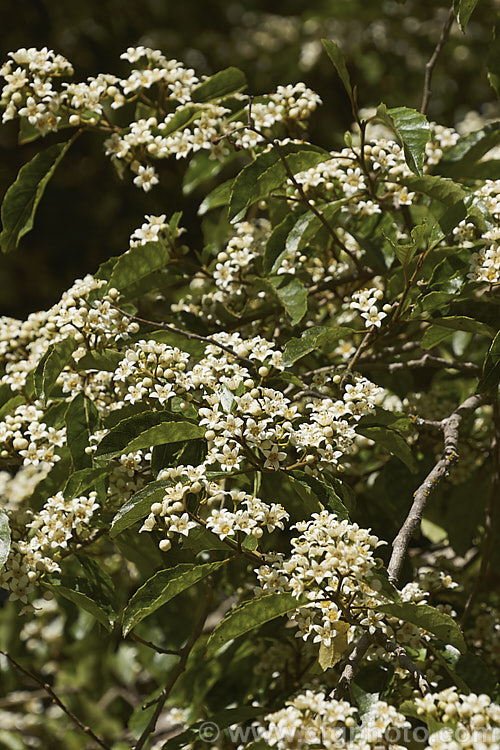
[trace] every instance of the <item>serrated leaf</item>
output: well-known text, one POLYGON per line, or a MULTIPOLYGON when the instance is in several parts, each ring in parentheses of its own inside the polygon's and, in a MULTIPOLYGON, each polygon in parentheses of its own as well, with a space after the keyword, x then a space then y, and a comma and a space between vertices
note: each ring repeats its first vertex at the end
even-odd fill
POLYGON ((410 176, 401 178, 401 183, 407 187, 412 191, 427 195, 433 199, 439 201, 447 206, 454 206, 458 203, 465 200, 469 194, 463 187, 449 178, 435 175, 426 175, 424 176, 410 176))
POLYGON ((272 593, 254 599, 241 605, 229 613, 215 629, 208 640, 206 654, 209 658, 223 645, 236 638, 259 627, 263 624, 305 604, 309 601, 304 597, 298 599, 287 593, 272 593))
POLYGON ((376 446, 387 450, 401 460, 412 472, 416 472, 416 464, 410 448, 402 436, 394 430, 384 427, 365 427, 357 425, 356 432, 374 441, 376 446))
POLYGON ((71 141, 56 144, 39 153, 28 163, 21 168, 15 181, 6 192, 1 209, 1 217, 3 229, 0 235, 0 246, 3 252, 11 251, 17 247, 21 238, 32 229, 37 208, 49 181, 58 165, 71 145, 71 141))
POLYGON ((283 363, 286 368, 290 366, 304 356, 311 352, 315 351, 328 344, 333 346, 339 339, 350 336, 353 332, 352 329, 345 327, 336 327, 332 328, 315 326, 303 332, 300 338, 294 338, 289 340, 285 347, 283 355, 283 363))
POLYGON ((107 474, 107 469, 103 468, 84 468, 72 473, 65 485, 63 490, 63 494, 66 499, 72 499, 81 495, 90 490, 105 489, 105 477, 107 474))
POLYGON ((87 352, 78 362, 76 366, 79 371, 92 370, 114 372, 118 364, 123 358, 123 353, 119 352, 114 349, 102 349, 87 352))
POLYGON ((422 339, 421 347, 427 350, 432 348, 440 343, 450 336, 455 331, 464 331, 485 336, 492 338, 495 333, 491 327, 481 321, 465 316, 446 316, 435 320, 431 326, 427 329, 422 339))
POLYGON ((41 584, 53 592, 56 596, 59 595, 75 604, 80 609, 87 611, 94 617, 108 630, 112 630, 116 615, 112 604, 98 587, 94 586, 88 577, 65 577, 59 578, 54 575, 45 575, 41 580, 41 584))
POLYGON ((483 392, 494 391, 497 387, 500 381, 500 332, 498 332, 493 340, 484 360, 483 367, 483 371, 478 386, 478 391, 483 392))
POLYGON ((233 67, 229 67, 208 78, 192 90, 191 95, 192 102, 203 103, 223 98, 243 90, 247 86, 246 78, 243 72, 237 68, 233 67))
POLYGON ((335 68, 347 92, 352 105, 354 106, 353 92, 349 74, 346 66, 344 57, 340 49, 332 40, 321 39, 323 46, 335 68))
POLYGON ((0 510, 0 568, 4 565, 9 555, 11 542, 11 537, 8 516, 4 512, 0 510))
POLYGON ((107 460, 123 453, 148 448, 152 446, 203 437, 204 430, 192 422, 174 420, 172 415, 165 412, 144 412, 122 420, 101 440, 93 457, 98 460, 107 460))
POLYGON ((277 284, 281 284, 284 275, 274 279, 270 279, 271 283, 275 286, 276 293, 288 316, 290 317, 292 325, 296 325, 303 318, 307 311, 307 301, 308 293, 307 289, 298 278, 292 277, 288 283, 278 287, 277 284))
POLYGON ((287 181, 288 176, 281 157, 285 160, 292 175, 314 166, 331 157, 329 153, 312 145, 304 144, 287 143, 279 146, 279 149, 273 148, 258 155, 252 162, 242 169, 234 181, 230 196, 228 215, 229 219, 233 222, 243 215, 247 208, 257 201, 268 196, 270 192, 287 181))
POLYGON ((456 18, 462 31, 465 32, 471 16, 479 0, 454 0, 453 7, 456 18))
POLYGON ((139 280, 144 278, 154 272, 165 267, 168 261, 170 253, 168 248, 161 242, 149 242, 143 245, 139 245, 132 247, 116 259, 110 274, 109 279, 108 288, 116 288, 126 296, 128 287, 133 288, 139 280))
POLYGON ((59 375, 70 359, 72 354, 77 347, 76 341, 72 338, 66 338, 50 345, 35 369, 33 377, 34 392, 40 399, 46 399, 54 386, 59 375))
POLYGON ((423 175, 423 167, 426 144, 430 137, 430 127, 425 115, 413 109, 405 107, 397 107, 388 110, 385 104, 380 104, 375 116, 390 127, 396 134, 403 146, 406 160, 409 168, 417 175, 423 175))
POLYGON ((165 489, 169 483, 165 480, 157 480, 150 483, 145 487, 130 498, 115 515, 112 521, 109 536, 113 538, 140 520, 146 517, 150 512, 151 505, 156 502, 160 502, 165 494, 165 489))
POLYGON ((406 622, 411 623, 437 636, 440 640, 453 646, 463 653, 467 650, 462 633, 456 621, 450 616, 427 604, 418 604, 408 602, 404 603, 394 603, 375 608, 379 611, 388 614, 406 622))
POLYGON ((128 603, 124 611, 122 625, 124 637, 139 623, 177 595, 209 575, 228 562, 229 558, 224 560, 200 565, 196 563, 182 563, 174 567, 160 571, 150 578, 137 590, 128 603))
POLYGON ((85 453, 85 449, 89 444, 89 438, 97 429, 99 422, 99 416, 97 408, 91 400, 81 392, 72 399, 67 409, 65 417, 67 443, 72 459, 73 469, 77 470, 92 466, 92 456, 85 453))
POLYGON ((340 498, 332 487, 318 479, 300 470, 293 470, 286 473, 304 488, 306 492, 312 494, 313 497, 320 502, 323 507, 336 515, 339 520, 348 519, 348 511, 340 498))

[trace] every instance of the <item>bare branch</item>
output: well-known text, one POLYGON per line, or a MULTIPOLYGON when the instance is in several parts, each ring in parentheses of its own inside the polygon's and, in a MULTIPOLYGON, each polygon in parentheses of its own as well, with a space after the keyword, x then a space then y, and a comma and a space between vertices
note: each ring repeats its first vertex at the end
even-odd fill
POLYGON ((427 112, 432 91, 431 90, 431 83, 433 71, 440 54, 448 39, 449 35, 454 19, 453 4, 450 9, 437 44, 431 57, 427 63, 426 62, 422 99, 420 108, 420 112, 425 115, 427 112))
POLYGON ((108 745, 100 738, 73 713, 62 701, 56 694, 51 686, 36 675, 23 666, 13 657, 6 651, 0 650, 0 654, 4 655, 12 664, 14 667, 37 683, 45 692, 55 704, 57 704, 79 729, 94 740, 99 746, 105 750, 111 750, 110 746, 108 745))
POLYGON ((412 661, 403 647, 398 645, 386 637, 382 631, 376 630, 372 637, 374 641, 384 648, 384 650, 395 655, 401 666, 409 672, 416 685, 424 696, 432 691, 430 684, 424 675, 412 661))
POLYGON ((450 361, 444 358, 425 353, 418 359, 388 363, 385 363, 379 360, 365 359, 358 360, 357 369, 364 367, 372 369, 383 369, 391 373, 401 370, 429 367, 438 369, 443 368, 453 369, 476 376, 481 373, 481 367, 471 362, 450 361))
POLYGON ((459 428, 463 418, 476 409, 488 399, 484 394, 474 394, 467 399, 450 415, 441 421, 441 427, 444 438, 444 447, 442 456, 415 492, 413 502, 408 514, 392 545, 393 550, 388 567, 389 580, 394 583, 398 581, 411 538, 419 526, 427 500, 439 483, 448 473, 451 467, 458 458, 458 446, 459 428))

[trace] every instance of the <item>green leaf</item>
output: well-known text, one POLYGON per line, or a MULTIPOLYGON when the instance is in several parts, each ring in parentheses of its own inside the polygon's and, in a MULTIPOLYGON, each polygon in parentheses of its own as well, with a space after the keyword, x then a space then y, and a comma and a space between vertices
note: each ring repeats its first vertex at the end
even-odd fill
POLYGON ((72 338, 66 338, 50 345, 35 369, 33 378, 34 390, 35 394, 43 400, 47 398, 55 384, 58 377, 71 358, 72 354, 77 347, 76 341, 72 338))
POLYGON ((123 354, 115 349, 102 349, 98 350, 90 351, 78 360, 77 367, 79 371, 92 370, 114 372, 118 364, 123 358, 123 354))
POLYGON ((282 275, 276 279, 270 279, 271 283, 276 289, 276 293, 280 301, 291 320, 292 325, 296 325, 303 318, 307 311, 307 300, 308 292, 306 288, 298 278, 292 276, 290 281, 283 286, 278 286, 286 275, 282 275))
POLYGON ((83 494, 88 490, 100 490, 104 493, 105 487, 105 478, 107 474, 107 469, 103 468, 96 469, 94 468, 84 468, 72 473, 65 485, 63 490, 63 494, 66 499, 72 499, 83 494))
POLYGON ((3 420, 5 416, 9 414, 26 401, 25 397, 19 394, 14 396, 4 403, 0 408, 0 420, 3 420))
POLYGON ((323 507, 336 515, 339 520, 349 519, 347 508, 332 487, 318 479, 307 474, 304 471, 296 470, 287 473, 288 476, 300 484, 305 491, 319 501, 323 507))
POLYGON ((72 457, 73 469, 77 470, 92 466, 92 456, 85 453, 85 449, 89 444, 89 438, 97 429, 99 422, 99 416, 98 411, 92 400, 82 393, 78 393, 73 399, 68 406, 65 417, 67 444, 72 457))
POLYGON ((457 20, 463 32, 465 33, 466 28, 472 14, 479 0, 454 0, 453 9, 457 20))
POLYGON ((291 229, 296 222, 296 218, 293 213, 289 213, 285 217, 273 230, 268 239, 266 245, 263 258, 263 271, 265 275, 269 274, 275 265, 278 258, 284 251, 286 240, 291 229))
MULTIPOLYGON (((324 224, 320 217, 312 211, 307 211, 302 214, 293 227, 287 237, 284 252, 287 254, 297 254, 307 245, 324 226, 324 224)), ((341 199, 328 204, 321 209, 321 213, 325 221, 330 221, 338 212, 343 205, 347 203, 351 199, 341 199)), ((279 267, 278 261, 276 261, 273 268, 279 267)))
POLYGON ((500 381, 500 332, 498 332, 493 340, 484 360, 483 367, 483 371, 478 386, 478 391, 483 392, 494 391, 497 387, 500 381))
POLYGON ((349 74, 345 62, 344 57, 339 47, 333 41, 325 39, 321 39, 323 46, 335 68, 347 92, 352 105, 354 106, 353 92, 349 74))
POLYGON ((397 107, 388 110, 385 104, 380 104, 376 113, 376 117, 393 130, 403 145, 406 161, 411 171, 418 175, 423 175, 423 169, 425 148, 430 136, 430 127, 426 117, 422 114, 413 109, 405 107, 397 107))
POLYGON ((54 575, 45 575, 41 580, 41 584, 55 594, 59 595, 75 604, 78 608, 88 612, 100 622, 107 630, 111 631, 116 617, 116 613, 107 593, 88 575, 84 577, 64 577, 60 578, 54 575))
POLYGON ((163 138, 171 135, 179 130, 186 128, 189 124, 195 120, 197 116, 201 113, 202 109, 191 105, 188 105, 181 109, 177 109, 166 125, 162 124, 156 130, 155 134, 160 134, 163 138))
POLYGON ((236 638, 259 627, 263 624, 287 613, 306 604, 308 600, 304 596, 298 599, 288 593, 272 593, 254 599, 241 605, 229 613, 215 629, 208 640, 206 656, 211 657, 223 645, 236 638))
POLYGON ((294 174, 305 170, 331 158, 329 153, 312 145, 304 144, 287 143, 259 154, 252 162, 242 169, 234 181, 230 196, 228 216, 233 223, 243 215, 247 208, 257 201, 268 196, 270 192, 277 188, 287 181, 288 175, 282 160, 285 160, 289 171, 294 174))
POLYGON ((209 575, 227 562, 230 558, 223 560, 205 564, 185 563, 160 571, 150 578, 137 590, 128 603, 123 614, 123 635, 125 636, 139 623, 177 595, 209 575))
POLYGON ((208 211, 228 204, 229 202, 231 190, 234 180, 230 179, 218 186, 207 195, 199 206, 198 213, 199 217, 205 215, 208 211))
POLYGON ((160 502, 165 494, 165 489, 169 483, 165 480, 158 480, 150 483, 144 488, 132 496, 120 509, 113 518, 110 530, 110 537, 113 538, 140 520, 146 517, 150 512, 151 505, 156 502, 160 502))
POLYGON ((469 194, 463 187, 449 178, 433 175, 426 175, 424 176, 409 176, 401 179, 401 183, 408 187, 412 191, 424 194, 450 207, 464 200, 469 194))
POLYGON ((108 288, 115 288, 122 292, 126 297, 128 288, 133 288, 137 282, 155 271, 165 267, 169 258, 169 250, 162 242, 150 242, 143 245, 139 245, 131 248, 116 259, 109 278, 108 288))
POLYGON ((223 98, 240 91, 245 88, 247 84, 245 76, 242 71, 234 67, 230 67, 217 73, 204 81, 192 90, 191 95, 192 102, 203 103, 223 98))
POLYGON ((442 158, 437 167, 439 174, 452 177, 462 178, 469 175, 470 171, 486 153, 500 142, 500 122, 492 122, 478 130, 461 137, 456 143, 445 150, 442 158))
POLYGON ((411 623, 437 636, 440 640, 453 646, 463 653, 467 651, 462 632, 454 619, 448 615, 427 604, 417 604, 416 603, 395 603, 375 608, 379 611, 388 614, 406 622, 411 623))
POLYGON ((107 460, 121 454, 155 445, 193 439, 204 436, 204 430, 197 425, 186 421, 175 421, 172 415, 165 412, 143 412, 120 421, 100 442, 94 454, 94 459, 107 460))
POLYGON ((388 236, 384 234, 384 235, 394 250, 395 254, 402 266, 406 269, 414 256, 418 249, 422 248, 424 242, 429 231, 427 220, 424 220, 422 223, 416 226, 411 230, 410 241, 403 243, 395 242, 388 236))
POLYGON ((464 316, 449 316, 436 319, 430 327, 426 330, 421 343, 421 347, 427 350, 432 348, 440 343, 450 336, 455 331, 464 331, 486 336, 491 338, 495 335, 495 331, 488 325, 478 320, 464 316))
POLYGON ((10 550, 11 540, 9 521, 6 513, 0 510, 0 568, 4 565, 9 555, 10 550))
POLYGON ((345 327, 336 327, 332 328, 316 326, 303 332, 300 338, 294 338, 289 340, 285 347, 283 355, 283 363, 285 367, 289 367, 299 359, 314 351, 319 350, 326 345, 333 345, 341 338, 350 336, 352 333, 352 329, 345 327))
POLYGON ((401 597, 399 591, 389 580, 388 574, 385 568, 374 571, 371 577, 366 579, 370 586, 374 579, 379 582, 380 585, 379 592, 388 599, 395 602, 401 602, 401 597))
POLYGON ((211 158, 211 153, 203 150, 196 153, 190 160, 183 178, 183 195, 187 196, 192 194, 196 189, 204 183, 218 176, 225 168, 228 163, 238 158, 238 152, 233 152, 225 157, 223 161, 211 158))
POLYGON ((49 181, 58 165, 71 145, 71 141, 56 144, 39 153, 28 163, 22 167, 15 181, 9 188, 4 198, 1 210, 1 217, 3 229, 0 235, 0 246, 3 252, 11 251, 17 247, 21 238, 32 229, 37 208, 49 181))
POLYGON ((412 472, 416 472, 416 464, 410 448, 402 436, 394 430, 384 427, 365 427, 357 425, 356 432, 372 440, 376 443, 376 447, 380 447, 387 450, 401 460, 412 472))
MULTIPOLYGON (((489 44, 487 60, 488 78, 489 82, 496 94, 497 98, 500 98, 500 19, 497 14, 497 19, 492 30, 492 37, 489 44)), ((491 178, 497 179, 497 174, 491 178)))

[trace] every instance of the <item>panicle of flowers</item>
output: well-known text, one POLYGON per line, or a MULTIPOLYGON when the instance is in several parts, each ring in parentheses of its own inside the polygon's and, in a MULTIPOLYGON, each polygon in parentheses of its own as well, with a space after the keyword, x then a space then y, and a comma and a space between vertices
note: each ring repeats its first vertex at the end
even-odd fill
POLYGON ((487 231, 481 236, 486 244, 476 252, 472 254, 470 261, 470 271, 467 275, 470 280, 477 282, 483 282, 495 284, 500 282, 500 227, 496 227, 487 231))
POLYGON ((159 479, 171 482, 165 489, 162 500, 152 504, 150 513, 140 530, 148 532, 159 526, 165 533, 165 538, 161 540, 159 546, 162 551, 168 551, 175 535, 188 536, 189 532, 202 524, 222 540, 228 538, 234 540, 238 532, 260 539, 266 530, 269 534, 276 528, 284 529, 284 522, 290 517, 283 507, 277 503, 267 504, 258 498, 241 490, 225 490, 221 483, 209 479, 206 475, 206 468, 203 464, 196 467, 181 465, 177 467, 162 470, 159 474, 159 479), (199 508, 196 518, 188 511, 188 496, 196 496, 199 508), (202 506, 206 508, 206 512, 202 513, 202 506))
POLYGON ((5 458, 19 456, 24 466, 40 467, 42 472, 60 460, 60 456, 56 453, 56 449, 66 444, 66 427, 58 429, 48 425, 43 421, 44 411, 40 402, 36 402, 32 404, 22 404, 16 407, 13 414, 7 414, 0 424, 0 457, 5 458))
POLYGON ((345 647, 355 632, 344 619, 344 606, 349 600, 349 610, 352 610, 353 602, 359 607, 372 607, 381 602, 380 593, 381 584, 374 575, 378 564, 373 552, 382 542, 367 529, 363 529, 347 520, 339 520, 336 515, 325 510, 319 513, 314 513, 308 521, 300 521, 294 526, 300 534, 291 540, 291 554, 287 557, 281 553, 273 553, 265 557, 267 563, 256 569, 260 593, 273 592, 290 592, 297 598, 305 595, 310 602, 287 615, 298 628, 297 636, 330 647, 337 635, 346 636, 345 647))
MULTIPOLYGON (((385 747, 389 736, 394 737, 395 730, 402 730, 410 727, 410 722, 392 706, 383 701, 376 701, 362 717, 362 723, 358 724, 358 709, 346 701, 326 697, 324 692, 306 691, 287 701, 284 708, 267 715, 257 725, 260 729, 259 736, 265 743, 280 750, 305 750, 313 745, 332 750, 339 747, 344 747, 348 750, 369 750, 376 747, 385 747)), ((397 750, 405 750, 401 745, 395 745, 391 739, 390 746, 397 750)))
POLYGON ((497 748, 500 741, 500 706, 492 701, 489 695, 472 693, 467 694, 459 693, 454 686, 437 693, 433 693, 415 699, 418 715, 427 716, 438 722, 451 725, 450 729, 441 729, 431 735, 426 750, 483 750, 483 748, 497 748))
POLYGON ((20 600, 27 605, 29 596, 35 589, 36 583, 44 573, 60 572, 58 560, 62 551, 68 547, 68 543, 74 540, 81 541, 87 538, 90 533, 89 523, 99 506, 96 501, 97 493, 93 490, 87 495, 66 500, 61 491, 48 499, 39 513, 35 514, 25 528, 33 530, 28 539, 14 539, 5 565, 0 571, 0 586, 8 590, 10 600, 20 600))

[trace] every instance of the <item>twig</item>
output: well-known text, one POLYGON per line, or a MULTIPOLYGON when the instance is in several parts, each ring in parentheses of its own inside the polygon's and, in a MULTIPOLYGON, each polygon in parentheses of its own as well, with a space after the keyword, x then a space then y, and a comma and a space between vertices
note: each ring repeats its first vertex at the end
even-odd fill
POLYGON ((207 594, 202 614, 192 632, 190 637, 185 646, 181 651, 180 659, 173 672, 169 680, 159 695, 151 702, 144 705, 143 709, 156 704, 155 710, 148 723, 137 742, 135 746, 134 750, 141 750, 145 745, 150 735, 154 732, 157 721, 163 709, 165 703, 178 678, 185 670, 188 658, 193 647, 203 631, 203 627, 210 608, 212 597, 212 587, 210 577, 208 580, 207 594))
POLYGON ((415 492, 413 502, 408 514, 392 544, 392 554, 387 568, 390 582, 394 583, 398 581, 411 538, 419 526, 428 497, 436 488, 439 483, 448 473, 451 467, 458 458, 458 448, 459 428, 463 418, 480 406, 488 398, 483 394, 474 394, 467 399, 449 416, 441 421, 441 428, 443 432, 444 443, 443 454, 422 483, 415 492))
POLYGON ((198 340, 217 347, 225 351, 238 360, 245 363, 249 367, 255 368, 256 364, 251 359, 237 355, 231 347, 225 345, 212 338, 189 332, 166 323, 148 320, 126 312, 117 306, 113 304, 111 306, 123 315, 129 319, 136 322, 153 327, 157 327, 182 336, 190 340, 198 340))
POLYGON ((344 383, 349 372, 352 371, 362 352, 366 346, 372 334, 370 329, 364 336, 357 349, 352 357, 349 361, 343 375, 340 383, 340 387, 342 387, 344 383))
POLYGON ((24 667, 13 657, 6 651, 0 650, 0 654, 4 656, 21 672, 33 680, 44 690, 54 703, 58 705, 69 717, 76 726, 83 732, 92 738, 98 745, 106 750, 111 750, 110 746, 101 739, 73 713, 61 700, 56 694, 51 686, 35 674, 24 667))
POLYGON ((454 15, 453 4, 450 9, 437 44, 432 55, 425 66, 425 72, 422 99, 420 108, 420 112, 425 115, 427 112, 431 94, 431 83, 433 71, 442 50, 448 39, 449 35, 454 19, 454 15))
POLYGON ((432 692, 429 682, 421 671, 413 662, 408 655, 405 649, 387 638, 381 630, 376 630, 372 637, 372 639, 389 653, 395 654, 401 666, 408 671, 418 688, 424 696, 432 692))
POLYGON ((481 367, 471 362, 452 361, 427 353, 418 359, 404 361, 400 361, 386 364, 380 360, 364 359, 358 361, 357 368, 366 367, 373 369, 383 369, 391 373, 401 370, 429 367, 454 369, 463 372, 467 372, 473 375, 479 375, 481 372, 481 367))
POLYGON ((370 637, 366 631, 352 650, 340 676, 338 684, 331 694, 334 699, 339 700, 348 692, 350 692, 351 684, 362 659, 371 644, 370 637))
POLYGON ((132 632, 131 631, 128 635, 131 639, 146 646, 150 648, 158 653, 163 654, 175 655, 180 656, 182 652, 180 649, 165 649, 151 642, 144 639, 132 632))

